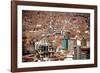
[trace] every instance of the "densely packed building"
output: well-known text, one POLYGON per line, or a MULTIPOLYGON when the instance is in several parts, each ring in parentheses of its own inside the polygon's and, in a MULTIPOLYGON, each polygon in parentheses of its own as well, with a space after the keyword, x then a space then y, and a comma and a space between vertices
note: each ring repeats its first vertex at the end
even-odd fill
POLYGON ((86 13, 81 13, 61 12, 57 12, 39 11, 24 11, 23 9, 22 16, 22 27, 23 35, 22 39, 23 53, 23 62, 27 62, 31 61, 35 62, 40 61, 50 61, 65 60, 69 60, 67 59, 74 60, 89 59, 90 57, 90 14, 86 13))

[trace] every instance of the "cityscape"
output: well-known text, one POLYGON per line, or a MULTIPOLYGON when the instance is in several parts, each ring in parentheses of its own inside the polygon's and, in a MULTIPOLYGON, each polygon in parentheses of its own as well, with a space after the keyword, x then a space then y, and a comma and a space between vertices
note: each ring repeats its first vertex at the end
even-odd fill
POLYGON ((62 12, 44 11, 35 11, 23 10, 22 13, 22 62, 37 62, 54 61, 67 61, 65 62, 72 60, 83 60, 90 59, 90 14, 88 13, 82 13, 66 12, 62 12))

